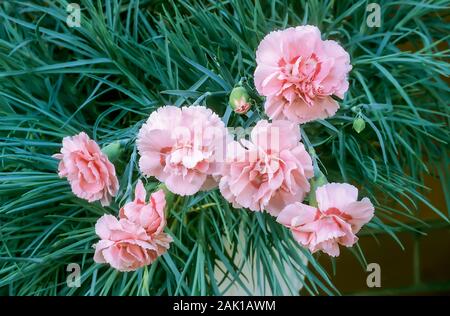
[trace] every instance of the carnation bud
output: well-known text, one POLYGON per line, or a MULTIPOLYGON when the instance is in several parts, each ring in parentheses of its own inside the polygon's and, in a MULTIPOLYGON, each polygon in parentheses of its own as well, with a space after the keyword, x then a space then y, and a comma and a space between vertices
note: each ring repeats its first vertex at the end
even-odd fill
POLYGON ((364 119, 360 117, 358 117, 354 120, 353 125, 353 129, 358 133, 359 133, 364 130, 366 124, 365 123, 364 119))
POLYGON ((324 185, 328 183, 328 181, 326 177, 320 170, 316 170, 314 178, 311 179, 310 183, 309 204, 314 207, 317 207, 316 192, 317 188, 324 185))
POLYGON ((236 86, 232 91, 230 95, 229 102, 230 105, 234 112, 238 114, 244 114, 248 112, 248 111, 251 107, 251 101, 246 89, 241 86, 236 86))
POLYGON ((107 155, 108 159, 112 162, 118 159, 120 155, 121 155, 123 151, 123 147, 122 146, 121 141, 116 141, 107 145, 102 148, 102 152, 106 155, 107 155))

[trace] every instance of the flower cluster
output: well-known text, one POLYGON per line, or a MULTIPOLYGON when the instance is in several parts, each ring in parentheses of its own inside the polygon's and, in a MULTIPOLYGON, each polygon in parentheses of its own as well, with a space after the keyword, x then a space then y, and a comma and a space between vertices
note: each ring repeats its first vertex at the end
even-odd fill
MULTIPOLYGON (((351 68, 349 54, 335 41, 321 39, 320 31, 315 26, 301 26, 269 33, 261 42, 256 53, 255 85, 258 92, 266 98, 264 108, 271 121, 260 120, 252 130, 248 138, 233 139, 222 120, 211 110, 203 106, 176 107, 164 106, 153 112, 139 131, 136 142, 140 156, 139 169, 144 176, 153 177, 163 183, 169 191, 182 196, 192 195, 200 191, 213 189, 218 186, 223 197, 237 208, 247 208, 253 211, 267 211, 281 224, 290 229, 296 241, 313 252, 320 250, 332 256, 339 256, 339 245, 350 247, 357 241, 357 232, 373 218, 374 208, 368 197, 358 201, 358 189, 350 184, 328 183, 310 185, 320 172, 302 142, 299 124, 333 115, 339 107, 332 95, 342 99, 349 86, 347 76, 351 68)), ((107 263, 119 271, 130 271, 152 263, 169 248, 172 239, 163 231, 166 225, 165 212, 166 201, 164 190, 155 191, 146 202, 146 190, 139 179, 135 189, 135 199, 120 208, 119 216, 105 215, 98 220, 95 229, 100 240, 95 246, 94 260, 99 263, 107 263)), ((75 195, 91 202, 98 200, 107 206, 118 191, 118 182, 114 167, 97 144, 83 132, 78 135, 64 138, 61 153, 53 156, 60 160, 59 175, 68 179, 75 195)), ((251 107, 252 101, 244 88, 240 85, 231 92, 229 104, 236 113, 244 115, 251 107)))

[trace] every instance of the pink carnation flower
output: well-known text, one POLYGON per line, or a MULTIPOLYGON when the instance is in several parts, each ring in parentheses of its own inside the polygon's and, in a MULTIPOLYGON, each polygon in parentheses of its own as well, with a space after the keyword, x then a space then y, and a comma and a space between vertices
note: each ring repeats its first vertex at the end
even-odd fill
POLYGON ((300 141, 300 136, 298 125, 288 121, 275 121, 271 123, 264 120, 258 122, 251 132, 250 141, 240 140, 241 143, 235 142, 229 143, 227 164, 219 185, 222 195, 236 207, 244 207, 256 211, 268 210, 275 217, 286 205, 302 199, 310 189, 308 179, 313 176, 313 168, 311 158, 300 141))
POLYGON ((137 140, 137 144, 141 157, 139 161, 140 169, 144 175, 156 177, 159 181, 164 182, 169 190, 180 195, 191 195, 201 190, 209 189, 217 185, 213 177, 220 173, 221 166, 220 162, 227 142, 228 136, 225 126, 218 116, 209 109, 202 106, 193 106, 180 108, 173 106, 165 106, 152 113, 147 121, 140 130, 137 140))
POLYGON ((318 204, 317 208, 297 202, 289 205, 284 208, 278 216, 277 221, 289 228, 290 228, 296 241, 302 245, 309 248, 312 253, 320 250, 334 257, 339 256, 339 244, 348 247, 354 246, 358 238, 355 234, 360 230, 362 226, 370 221, 374 214, 374 207, 368 198, 364 198, 360 201, 357 201, 358 195, 358 189, 350 184, 331 183, 319 187, 316 191, 316 197, 318 204))
POLYGON ((115 171, 114 165, 109 161, 107 156, 103 154, 100 148, 95 141, 91 140, 86 133, 82 132, 80 134, 69 137, 64 137, 62 144, 61 153, 52 156, 60 160, 59 167, 59 176, 67 178, 75 195, 90 202, 99 200, 103 206, 110 204, 111 198, 117 194, 119 186, 115 171))
POLYGON ((347 76, 351 68, 349 55, 338 43, 332 40, 321 41, 321 34, 318 27, 307 25, 269 33, 261 42, 256 52, 256 59, 257 65, 254 76, 256 88, 261 95, 266 96, 265 110, 270 119, 287 119, 297 123, 304 123, 312 120, 329 117, 335 114, 340 105, 330 96, 334 95, 342 99, 349 86, 347 76))
POLYGON ((146 192, 143 184, 141 180, 138 180, 135 190, 135 197, 134 201, 125 204, 120 210, 120 218, 127 219, 143 227, 150 236, 156 236, 162 232, 166 224, 164 210, 166 203, 164 191, 160 189, 152 194, 147 204, 146 199, 146 192))
POLYGON ((150 238, 143 227, 126 219, 118 219, 111 215, 103 215, 97 222, 95 227, 96 233, 101 239, 95 246, 94 260, 98 263, 108 263, 114 268, 120 271, 133 271, 143 266, 151 264, 158 256, 158 250, 157 246, 153 244, 150 238))
POLYGON ((169 249, 172 238, 163 231, 166 224, 164 209, 166 204, 165 195, 163 190, 159 190, 151 195, 147 204, 146 199, 146 191, 140 179, 135 187, 135 197, 134 201, 128 202, 120 210, 120 220, 111 215, 104 215, 97 221, 96 228, 96 232, 101 240, 94 246, 95 250, 94 260, 98 263, 108 263, 114 268, 120 271, 131 271, 150 264, 169 249))

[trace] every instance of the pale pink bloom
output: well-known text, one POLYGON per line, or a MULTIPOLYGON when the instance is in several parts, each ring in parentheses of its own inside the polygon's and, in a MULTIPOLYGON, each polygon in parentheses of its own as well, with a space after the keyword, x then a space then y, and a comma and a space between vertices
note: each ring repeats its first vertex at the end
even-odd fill
POLYGON ((296 241, 302 245, 309 248, 312 253, 320 250, 334 257, 339 256, 339 244, 348 247, 353 246, 359 238, 356 235, 364 224, 368 223, 372 218, 374 214, 374 208, 371 202, 367 197, 358 202, 358 189, 350 184, 342 183, 331 183, 319 187, 316 191, 316 197, 318 204, 318 208, 296 202, 285 207, 278 216, 277 221, 289 228, 291 230, 296 241))
POLYGON ((262 40, 256 52, 256 59, 257 65, 254 76, 256 88, 261 95, 266 96, 265 111, 271 119, 288 119, 297 123, 304 123, 316 119, 329 117, 337 111, 339 104, 330 96, 334 95, 342 99, 349 86, 347 76, 351 68, 349 54, 336 42, 332 40, 322 40, 320 30, 314 26, 308 25, 288 28, 284 30, 271 32, 262 40))
POLYGON ((139 161, 140 169, 144 175, 156 177, 159 181, 164 182, 169 190, 180 195, 191 195, 201 190, 209 189, 217 185, 213 176, 217 176, 221 170, 220 159, 224 152, 228 137, 229 137, 225 126, 218 116, 208 108, 201 106, 193 106, 180 108, 173 106, 165 106, 152 113, 147 121, 140 129, 137 140, 137 144, 141 157, 139 161))
POLYGON ((52 156, 60 160, 59 167, 59 176, 67 178, 75 195, 90 202, 99 200, 103 206, 110 204, 111 198, 117 194, 119 186, 114 166, 108 159, 108 158, 101 150, 95 141, 91 140, 86 133, 82 132, 77 135, 63 138, 61 152, 52 156))
POLYGON ((127 203, 120 209, 120 218, 127 219, 143 227, 150 236, 156 236, 162 232, 166 224, 164 210, 166 203, 164 191, 161 189, 151 194, 148 202, 146 202, 146 192, 143 184, 141 180, 138 180, 135 190, 135 200, 127 203))
POLYGON ((265 102, 265 110, 268 116, 272 119, 287 119, 293 122, 300 123, 304 123, 318 119, 322 119, 333 116, 339 107, 336 101, 331 102, 326 98, 316 98, 315 101, 314 106, 310 106, 300 98, 296 98, 291 103, 281 96, 275 96, 273 97, 268 97, 265 102))
POLYGON ((120 271, 131 271, 143 266, 150 264, 169 249, 172 238, 167 234, 162 231, 166 225, 164 210, 166 204, 165 195, 163 190, 159 190, 151 195, 148 202, 146 200, 146 192, 142 182, 139 179, 135 189, 135 199, 125 204, 120 210, 120 220, 111 215, 104 215, 97 221, 96 228, 96 232, 101 240, 94 246, 95 250, 94 260, 98 263, 109 263, 111 266, 120 271))
POLYGON ((308 179, 313 176, 313 168, 311 158, 300 141, 300 134, 298 125, 288 121, 275 121, 271 123, 261 119, 253 129, 250 136, 250 141, 233 142, 229 144, 227 163, 219 185, 222 195, 236 207, 244 207, 254 211, 266 210, 275 216, 287 205, 296 201, 302 200, 310 189, 308 179))
MULTIPOLYGON (((144 266, 151 264, 160 254, 160 244, 164 244, 164 241, 156 243, 152 240, 143 227, 127 219, 118 219, 111 215, 103 215, 97 222, 95 226, 96 233, 101 239, 98 243, 94 245, 95 250, 94 261, 98 263, 108 263, 114 268, 120 271, 132 271, 144 266)), ((165 246, 169 247, 168 241, 165 246)))

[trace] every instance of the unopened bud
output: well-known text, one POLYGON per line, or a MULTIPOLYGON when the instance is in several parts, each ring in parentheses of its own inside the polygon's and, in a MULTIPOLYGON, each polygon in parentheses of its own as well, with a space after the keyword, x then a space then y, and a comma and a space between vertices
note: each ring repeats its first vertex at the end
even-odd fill
POLYGON ((309 204, 314 207, 317 207, 316 191, 319 187, 324 185, 328 183, 328 181, 325 175, 319 170, 317 170, 315 176, 311 179, 310 183, 309 204))
POLYGON ((360 117, 359 117, 355 119, 353 123, 353 129, 358 133, 359 133, 364 130, 366 124, 365 123, 364 119, 360 117))
POLYGON ((107 155, 109 160, 112 162, 118 159, 121 154, 122 154, 123 150, 122 146, 120 141, 116 141, 109 144, 102 148, 102 152, 106 155, 107 155))
POLYGON ((241 86, 238 86, 233 89, 230 95, 229 102, 230 106, 231 106, 235 113, 242 114, 244 114, 248 112, 251 107, 251 101, 246 89, 241 86))

